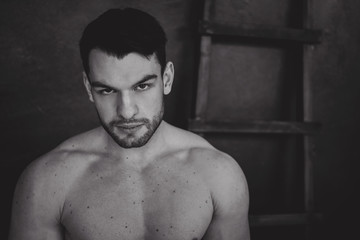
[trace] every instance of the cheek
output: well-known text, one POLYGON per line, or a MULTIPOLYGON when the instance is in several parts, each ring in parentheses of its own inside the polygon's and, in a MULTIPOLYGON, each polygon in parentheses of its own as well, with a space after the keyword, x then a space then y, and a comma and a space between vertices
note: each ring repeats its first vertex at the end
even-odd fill
POLYGON ((140 107, 140 112, 145 112, 149 114, 147 115, 153 115, 158 113, 161 109, 163 101, 163 97, 162 92, 158 91, 154 91, 154 93, 149 95, 142 100, 142 107, 138 106, 140 107))
POLYGON ((102 99, 94 99, 96 109, 98 113, 100 118, 105 122, 108 122, 114 119, 115 116, 116 118, 116 106, 114 102, 115 101, 110 101, 110 99, 107 99, 106 101, 102 99))

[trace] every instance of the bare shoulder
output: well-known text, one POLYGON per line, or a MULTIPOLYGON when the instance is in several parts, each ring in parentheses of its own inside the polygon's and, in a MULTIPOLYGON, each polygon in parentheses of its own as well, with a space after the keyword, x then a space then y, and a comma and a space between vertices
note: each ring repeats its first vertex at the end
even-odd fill
POLYGON ((196 168, 201 172, 206 182, 208 182, 213 192, 222 192, 227 190, 231 192, 235 190, 242 194, 247 194, 248 191, 247 186, 247 182, 244 174, 239 164, 234 158, 227 154, 217 149, 213 148, 192 148, 190 152, 189 157, 193 163, 196 168))
POLYGON ((171 142, 175 149, 183 149, 186 151, 188 151, 194 148, 213 149, 215 149, 210 143, 200 136, 196 134, 191 132, 165 123, 166 125, 167 132, 167 136, 169 136, 168 142, 171 142))
POLYGON ((213 147, 207 147, 203 145, 201 146, 195 146, 189 149, 188 160, 190 163, 203 179, 203 181, 207 186, 210 192, 213 205, 213 218, 203 239, 250 239, 248 219, 249 199, 249 194, 247 182, 243 172, 236 160, 229 155, 213 147))
POLYGON ((235 159, 229 155, 217 149, 213 146, 205 139, 198 135, 188 131, 176 128, 174 128, 172 136, 176 136, 177 139, 173 141, 177 144, 178 147, 184 149, 187 153, 188 162, 201 172, 202 172, 205 179, 207 181, 211 184, 217 186, 229 184, 239 188, 242 192, 247 192, 247 183, 243 171, 235 159))
POLYGON ((82 167, 90 157, 90 154, 86 151, 89 147, 87 142, 90 142, 87 137, 92 134, 91 131, 73 137, 65 141, 54 149, 33 161, 25 168, 18 181, 16 189, 16 193, 24 193, 28 192, 28 197, 32 196, 40 198, 53 198, 59 200, 64 198, 67 186, 71 186, 71 182, 82 168, 82 167))
POLYGON ((223 208, 218 208, 225 210, 236 201, 246 210, 248 207, 248 187, 245 175, 237 161, 229 155, 215 148, 205 139, 193 133, 183 130, 174 130, 179 132, 173 135, 179 136, 180 142, 178 145, 183 147, 187 153, 187 162, 200 173, 204 181, 208 186, 212 194, 214 202, 219 204, 223 208))
POLYGON ((53 150, 58 151, 66 151, 71 152, 78 151, 96 151, 96 147, 95 146, 99 145, 100 139, 99 135, 101 131, 101 127, 100 127, 81 133, 70 138, 61 143, 58 147, 53 150))
POLYGON ((43 238, 44 234, 50 239, 60 239, 61 233, 61 219, 63 206, 69 189, 72 185, 80 171, 84 171, 86 164, 90 157, 85 150, 90 147, 87 145, 91 142, 89 136, 94 134, 90 132, 79 135, 67 140, 54 149, 30 163, 22 173, 17 183, 13 199, 11 221, 11 225, 9 235, 9 239, 38 239, 43 238))
POLYGON ((79 164, 84 157, 78 157, 82 154, 81 145, 83 137, 75 137, 64 142, 54 149, 35 160, 28 165, 21 175, 17 183, 13 199, 11 221, 11 225, 9 235, 9 239, 40 239, 43 234, 46 234, 48 238, 55 239, 59 239, 61 230, 60 225, 63 207, 68 189, 72 185, 71 182, 74 181, 76 174, 82 169, 79 164))

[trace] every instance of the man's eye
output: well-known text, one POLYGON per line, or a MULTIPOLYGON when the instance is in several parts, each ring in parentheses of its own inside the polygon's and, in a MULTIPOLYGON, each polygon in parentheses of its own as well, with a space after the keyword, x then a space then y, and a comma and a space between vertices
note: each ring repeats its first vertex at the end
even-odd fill
POLYGON ((136 86, 135 89, 135 90, 142 91, 143 91, 149 88, 149 84, 140 84, 136 86))
POLYGON ((114 92, 114 90, 112 89, 103 89, 99 91, 101 93, 99 94, 108 95, 114 92))

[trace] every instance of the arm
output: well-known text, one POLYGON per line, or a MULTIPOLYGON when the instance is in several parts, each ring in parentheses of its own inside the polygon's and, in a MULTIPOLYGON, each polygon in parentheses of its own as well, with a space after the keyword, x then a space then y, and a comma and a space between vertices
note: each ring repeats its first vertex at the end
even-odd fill
POLYGON ((16 187, 13 202, 9 240, 40 240, 44 239, 53 240, 58 240, 63 239, 60 222, 61 209, 59 199, 61 199, 60 194, 56 186, 54 179, 55 174, 45 167, 46 160, 41 160, 33 163, 25 170, 19 179, 16 187))
POLYGON ((249 199, 247 183, 244 175, 240 167, 233 159, 226 155, 224 158, 220 158, 215 165, 215 166, 209 175, 211 192, 212 193, 214 209, 213 218, 203 239, 206 240, 249 240, 250 236, 248 220, 248 215, 249 199))

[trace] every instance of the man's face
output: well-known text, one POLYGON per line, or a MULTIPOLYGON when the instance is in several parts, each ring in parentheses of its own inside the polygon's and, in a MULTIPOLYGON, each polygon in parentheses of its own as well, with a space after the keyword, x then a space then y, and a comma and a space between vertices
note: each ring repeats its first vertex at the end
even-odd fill
POLYGON ((168 64, 162 77, 160 65, 154 55, 149 59, 135 53, 131 53, 120 59, 114 56, 111 56, 100 50, 95 49, 90 52, 89 59, 90 72, 89 73, 89 80, 84 73, 84 81, 91 101, 95 103, 96 109, 100 120, 103 127, 119 146, 126 148, 140 147, 146 144, 161 123, 164 109, 163 95, 170 93, 173 76, 173 68, 171 63, 168 64))

